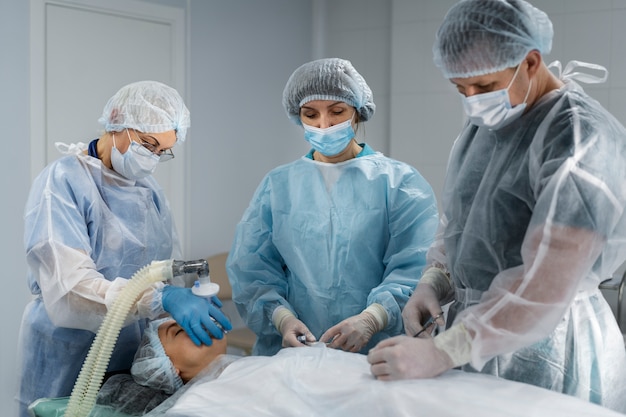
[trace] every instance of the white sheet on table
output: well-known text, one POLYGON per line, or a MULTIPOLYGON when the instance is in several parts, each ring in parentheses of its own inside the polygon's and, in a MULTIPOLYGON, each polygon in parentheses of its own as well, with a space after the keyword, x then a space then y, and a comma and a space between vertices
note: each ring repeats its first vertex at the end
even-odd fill
POLYGON ((325 348, 308 347, 284 349, 272 357, 243 357, 227 367, 219 378, 205 382, 201 380, 190 386, 165 416, 201 416, 329 416, 345 417, 352 416, 366 417, 395 416, 459 416, 478 415, 482 417, 518 416, 523 417, 537 416, 566 417, 577 416, 606 417, 623 415, 576 398, 526 384, 509 381, 486 375, 451 371, 433 379, 384 382, 372 378, 366 356, 325 348))

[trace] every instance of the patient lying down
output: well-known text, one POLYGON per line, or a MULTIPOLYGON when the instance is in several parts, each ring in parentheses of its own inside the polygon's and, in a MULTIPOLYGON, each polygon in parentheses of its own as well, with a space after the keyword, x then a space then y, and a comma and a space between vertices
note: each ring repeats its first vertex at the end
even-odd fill
POLYGON ((307 416, 344 417, 351 414, 366 417, 378 417, 382 415, 415 415, 416 411, 421 415, 445 415, 449 417, 463 417, 474 414, 484 417, 547 415, 554 417, 586 416, 595 417, 616 417, 620 414, 574 397, 526 384, 501 379, 488 375, 451 370, 433 379, 390 381, 379 381, 372 376, 366 356, 325 347, 286 348, 271 357, 261 356, 240 357, 226 354, 226 340, 215 341, 211 347, 196 347, 179 327, 169 319, 151 324, 137 354, 128 380, 111 391, 112 378, 103 386, 99 401, 127 414, 139 415, 153 408, 145 417, 204 417, 208 415, 233 416, 267 416, 288 417, 307 416), (151 403, 147 391, 161 395, 151 403), (119 395, 127 395, 125 400, 119 401, 119 395), (149 399, 141 399, 138 393, 149 399))
POLYGON ((226 335, 222 340, 214 339, 211 346, 204 345, 196 346, 182 328, 171 317, 152 321, 146 329, 140 346, 136 353, 131 370, 131 374, 117 374, 108 379, 100 390, 97 400, 98 404, 111 406, 118 411, 131 415, 142 415, 153 409, 201 372, 213 371, 216 378, 230 362, 240 357, 226 354, 227 344, 226 335), (209 366, 219 358, 219 363, 215 367, 209 366))

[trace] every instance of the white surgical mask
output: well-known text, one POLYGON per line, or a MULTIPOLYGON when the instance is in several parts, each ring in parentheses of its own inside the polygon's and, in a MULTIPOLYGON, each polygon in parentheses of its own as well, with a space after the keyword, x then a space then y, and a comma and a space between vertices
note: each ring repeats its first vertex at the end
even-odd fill
POLYGON ((113 136, 113 147, 111 153, 111 162, 114 170, 127 179, 136 180, 144 178, 150 175, 154 172, 159 161, 159 157, 138 143, 132 140, 127 129, 128 137, 130 141, 130 146, 124 154, 120 153, 116 147, 114 133, 113 136))
POLYGON ((495 130, 505 126, 521 116, 526 108, 526 103, 532 84, 531 78, 528 89, 525 97, 523 103, 515 106, 511 105, 509 94, 508 92, 519 71, 521 65, 518 66, 507 88, 487 93, 473 95, 468 97, 462 96, 464 109, 471 123, 476 125, 490 128, 495 130))
POLYGON ((318 128, 303 123, 305 134, 305 138, 315 150, 326 156, 333 156, 342 152, 348 145, 355 135, 354 129, 352 127, 352 117, 344 122, 325 128, 318 128))

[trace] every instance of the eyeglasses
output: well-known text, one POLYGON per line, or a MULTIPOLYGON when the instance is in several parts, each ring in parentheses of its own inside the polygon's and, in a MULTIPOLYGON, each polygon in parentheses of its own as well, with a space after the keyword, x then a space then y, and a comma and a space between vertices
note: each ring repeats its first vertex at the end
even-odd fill
POLYGON ((159 162, 163 162, 168 161, 174 158, 174 155, 171 149, 157 150, 159 143, 155 140, 156 144, 150 141, 139 136, 139 135, 135 130, 135 135, 137 138, 137 142, 150 152, 158 156, 159 158, 159 162))

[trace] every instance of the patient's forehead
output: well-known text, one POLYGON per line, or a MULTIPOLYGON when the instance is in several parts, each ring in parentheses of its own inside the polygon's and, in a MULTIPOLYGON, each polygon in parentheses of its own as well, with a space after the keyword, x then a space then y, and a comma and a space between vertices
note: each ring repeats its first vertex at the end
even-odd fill
POLYGON ((159 338, 164 347, 172 343, 176 343, 180 341, 184 338, 189 338, 184 330, 176 321, 172 319, 164 322, 159 325, 158 332, 159 338))
POLYGON ((210 335, 213 345, 208 346, 206 345, 196 346, 185 331, 174 319, 163 322, 159 327, 158 332, 159 338, 166 352, 171 348, 183 348, 184 346, 188 346, 188 348, 193 348, 210 349, 219 346, 226 340, 226 334, 223 339, 217 339, 211 335, 210 335))

